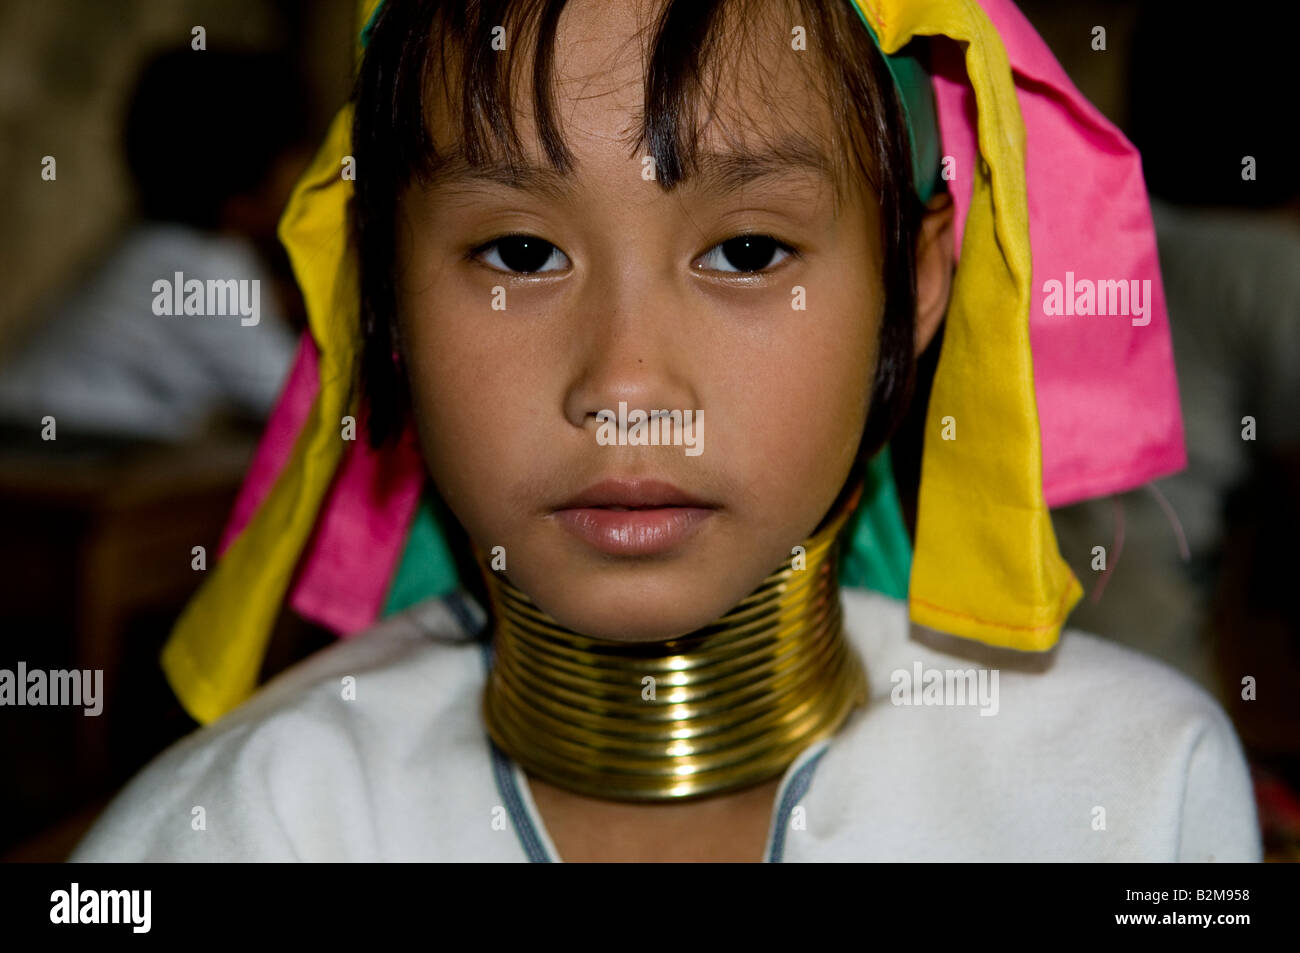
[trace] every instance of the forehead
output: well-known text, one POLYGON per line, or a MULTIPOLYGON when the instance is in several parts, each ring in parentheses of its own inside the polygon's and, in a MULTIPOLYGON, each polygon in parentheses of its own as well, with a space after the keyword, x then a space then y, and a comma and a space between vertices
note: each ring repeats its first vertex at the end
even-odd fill
MULTIPOLYGON (((689 74, 692 99, 673 103, 647 103, 648 77, 662 4, 656 0, 569 0, 555 25, 553 46, 542 37, 543 54, 549 45, 554 127, 579 166, 623 162, 651 154, 653 144, 645 139, 647 113, 675 113, 682 148, 699 160, 686 174, 695 186, 723 190, 777 175, 839 188, 844 166, 841 139, 836 133, 823 64, 811 49, 796 49, 791 41, 801 18, 787 0, 724 4, 710 27, 697 75, 689 74)), ((507 25, 496 68, 505 78, 509 114, 520 140, 518 153, 493 147, 490 161, 469 163, 464 153, 465 94, 456 50, 444 51, 445 69, 432 71, 428 125, 441 162, 433 184, 480 179, 545 191, 562 187, 564 176, 549 166, 536 112, 539 97, 534 90, 536 33, 507 25)), ((688 74, 687 59, 676 51, 659 62, 688 74)))

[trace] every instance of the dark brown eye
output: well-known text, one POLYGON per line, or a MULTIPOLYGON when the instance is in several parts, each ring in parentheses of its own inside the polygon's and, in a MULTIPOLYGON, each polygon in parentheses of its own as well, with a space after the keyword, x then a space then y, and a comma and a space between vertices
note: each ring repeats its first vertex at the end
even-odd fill
POLYGON ((734 237, 718 244, 706 254, 702 260, 706 269, 723 272, 749 274, 763 271, 785 258, 772 261, 777 254, 788 255, 792 252, 787 246, 768 235, 746 234, 734 237))
POLYGON ((474 252, 476 256, 482 256, 486 263, 497 270, 529 274, 563 269, 567 261, 563 253, 551 243, 532 235, 506 235, 482 246, 474 252), (553 262, 557 263, 552 267, 544 267, 553 262))

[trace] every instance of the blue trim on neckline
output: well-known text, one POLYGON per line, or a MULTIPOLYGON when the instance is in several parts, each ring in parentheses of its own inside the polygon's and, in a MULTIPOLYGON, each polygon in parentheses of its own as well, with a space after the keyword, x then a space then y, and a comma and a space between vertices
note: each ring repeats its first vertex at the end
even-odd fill
POLYGON ((800 767, 784 790, 777 812, 778 824, 773 834, 771 849, 766 862, 772 863, 784 863, 785 840, 792 810, 807 793, 816 769, 822 757, 829 748, 828 744, 800 767))
MULTIPOLYGON (((522 797, 515 782, 512 762, 485 730, 484 734, 490 751, 494 778, 498 792, 502 798, 519 841, 528 861, 534 863, 548 863, 552 861, 523 803, 522 797)), ((481 643, 481 655, 486 673, 490 674, 492 663, 492 648, 490 640, 481 643)), ((457 611, 464 611, 462 606, 457 611)))
POLYGON ((480 610, 478 614, 483 617, 481 622, 466 603, 468 596, 458 589, 444 596, 443 600, 462 627, 464 632, 475 638, 482 638, 488 626, 488 617, 480 610))
POLYGON ((494 773, 498 787, 528 861, 532 863, 551 863, 552 859, 543 845, 541 838, 523 804, 522 797, 515 783, 512 763, 501 749, 489 738, 494 773))

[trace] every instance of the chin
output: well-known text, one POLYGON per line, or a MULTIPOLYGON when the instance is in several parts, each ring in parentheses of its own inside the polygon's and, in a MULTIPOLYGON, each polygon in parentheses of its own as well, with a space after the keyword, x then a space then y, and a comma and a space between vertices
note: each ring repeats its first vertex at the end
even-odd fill
POLYGON ((752 588, 732 598, 720 581, 695 573, 688 579, 625 580, 605 579, 577 580, 553 591, 525 590, 539 607, 567 628, 596 639, 632 643, 664 641, 687 634, 712 622, 743 598, 752 588))

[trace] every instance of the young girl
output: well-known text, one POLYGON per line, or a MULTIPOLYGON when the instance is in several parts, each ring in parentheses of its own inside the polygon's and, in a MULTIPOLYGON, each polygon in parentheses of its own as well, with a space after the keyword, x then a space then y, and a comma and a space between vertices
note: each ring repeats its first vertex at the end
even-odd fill
MULTIPOLYGON (((1029 152, 1008 54, 1040 51, 1013 7, 920 0, 456 2, 385 0, 367 23, 353 109, 342 114, 281 224, 311 312, 320 383, 287 462, 181 622, 163 661, 187 708, 208 725, 157 758, 113 803, 73 859, 344 860, 1258 860, 1260 851, 1248 776, 1232 726, 1212 699, 1162 665, 1080 632, 1056 640, 1081 589, 1057 553, 1046 505, 1169 472, 1182 454, 1176 404, 1156 401, 1145 429, 1086 408, 1063 422, 1056 385, 1102 397, 1144 360, 1144 387, 1171 385, 1163 312, 1070 328, 1073 377, 1062 385, 1061 335, 1047 351, 1029 336, 1039 286, 1057 262, 1146 270, 1085 273, 1121 281, 1155 273, 1091 234, 1035 227, 1031 282, 1030 209, 1064 190, 1086 210, 1099 188, 1150 236, 1141 179, 1062 182, 1060 165, 1029 152), (456 591, 420 601, 252 690, 270 622, 292 580, 319 573, 332 505, 347 484, 356 407, 375 454, 413 432, 460 569, 456 591), (840 586, 843 575, 878 579, 892 497, 883 449, 911 401, 915 364, 943 324, 945 330, 926 417, 909 604, 861 589, 840 586)), ((1023 120, 1087 122, 1103 132, 1068 141, 1078 163, 1136 161, 1118 135, 1071 100, 1025 98, 1023 120)), ((334 565, 359 573, 390 556, 368 523, 353 523, 334 565)), ((1114 220, 1091 206, 1093 228, 1114 220)))

